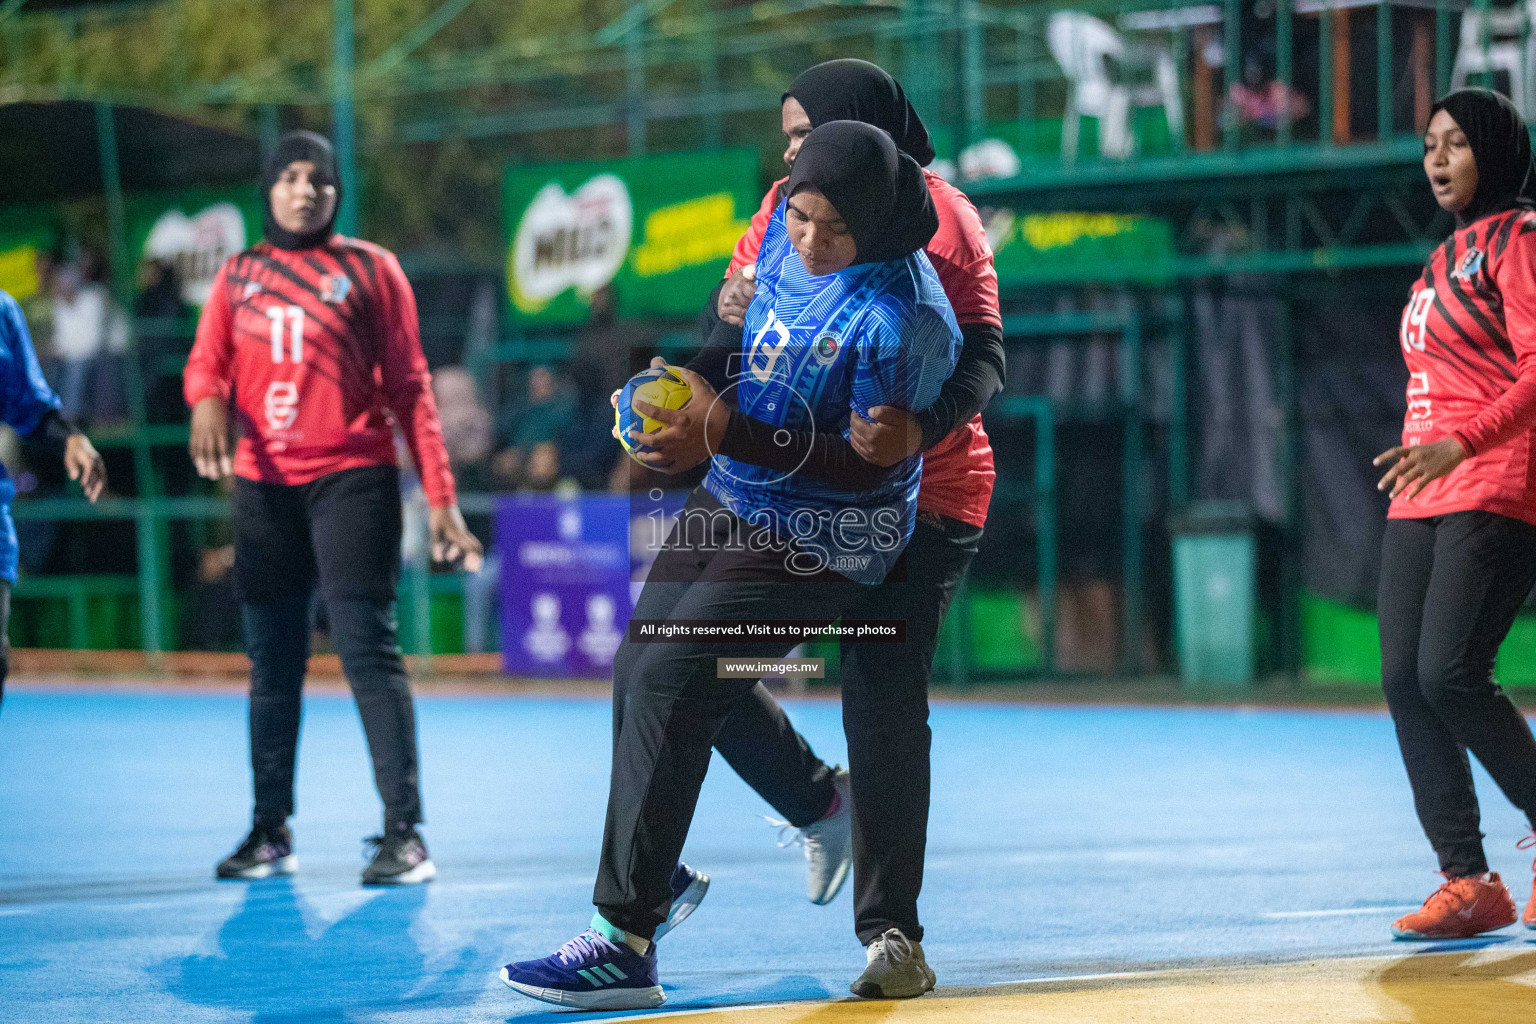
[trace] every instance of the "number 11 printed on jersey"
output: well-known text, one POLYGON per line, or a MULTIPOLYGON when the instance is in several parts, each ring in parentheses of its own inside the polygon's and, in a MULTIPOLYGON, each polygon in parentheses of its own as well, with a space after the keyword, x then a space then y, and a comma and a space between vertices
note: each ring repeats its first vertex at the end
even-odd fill
POLYGON ((284 356, 284 328, 286 323, 292 362, 297 364, 303 362, 303 333, 305 314, 303 308, 297 305, 271 306, 265 312, 271 323, 271 353, 273 363, 282 363, 284 356))

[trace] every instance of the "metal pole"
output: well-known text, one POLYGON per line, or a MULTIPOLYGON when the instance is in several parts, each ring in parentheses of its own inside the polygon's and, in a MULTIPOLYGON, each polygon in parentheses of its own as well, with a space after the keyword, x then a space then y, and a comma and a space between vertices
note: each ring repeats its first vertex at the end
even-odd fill
POLYGON ((902 60, 903 71, 901 77, 908 96, 920 115, 931 124, 940 121, 938 72, 936 54, 938 39, 921 28, 923 19, 922 0, 901 0, 902 60))
POLYGON ((1477 74, 1476 84, 1491 88, 1494 83, 1489 61, 1491 28, 1490 22, 1491 10, 1491 0, 1476 0, 1474 7, 1477 15, 1478 27, 1478 44, 1481 50, 1482 62, 1482 70, 1477 74))
POLYGON ((720 86, 720 72, 717 45, 717 31, 715 10, 713 4, 706 4, 703 13, 704 31, 701 37, 701 89, 711 100, 707 102, 704 123, 704 140, 707 148, 718 148, 723 145, 724 135, 723 116, 719 100, 720 86))
POLYGON ((1228 151, 1238 147, 1239 123, 1236 105, 1231 102, 1230 97, 1232 86, 1241 80, 1241 0, 1227 0, 1224 15, 1224 65, 1223 90, 1228 99, 1223 108, 1223 145, 1228 151))
MULTIPOLYGON (((135 484, 141 500, 151 498, 158 492, 145 426, 145 393, 132 317, 132 261, 127 247, 124 205, 114 113, 111 104, 96 103, 96 117, 98 151, 107 218, 114 299, 125 317, 129 341, 124 370, 130 417, 134 426, 133 451, 135 484)), ((163 642, 160 600, 164 578, 158 520, 152 512, 153 501, 139 501, 135 520, 140 606, 141 640, 151 671, 161 670, 163 642)))
POLYGON ((1448 0, 1437 0, 1435 11, 1435 92, 1438 97, 1448 91, 1452 71, 1450 43, 1451 20, 1448 0))
MULTIPOLYGON (((1181 26, 1173 30, 1172 37, 1173 57, 1179 103, 1187 110, 1191 108, 1186 99, 1190 91, 1187 87, 1191 53, 1189 27, 1181 26)), ((1181 155, 1187 148, 1186 132, 1189 118, 1184 118, 1186 128, 1176 132, 1170 132, 1173 152, 1181 155)))
POLYGON ((1035 85, 1031 55, 1031 36, 1021 25, 1015 32, 1015 58, 1018 71, 1018 127, 1019 153, 1027 160, 1032 155, 1034 142, 1033 131, 1033 122, 1035 115, 1035 85))
POLYGON ((1189 501, 1189 479, 1190 445, 1188 400, 1189 341, 1186 326, 1189 322, 1187 299, 1183 291, 1168 295, 1166 313, 1169 317, 1172 364, 1172 391, 1169 430, 1169 480, 1170 506, 1174 512, 1182 511, 1189 501))
POLYGON ((1141 373, 1141 327, 1139 317, 1133 308, 1127 316, 1121 344, 1120 375, 1124 437, 1122 542, 1123 546, 1123 625, 1122 670, 1127 674, 1135 674, 1140 669, 1143 569, 1140 489, 1143 457, 1143 432, 1140 379, 1141 373))
POLYGON ((336 219, 336 231, 346 235, 355 235, 358 229, 357 212, 360 187, 356 172, 354 93, 354 33, 353 0, 333 0, 333 135, 339 173, 343 183, 342 196, 336 219))
POLYGON ((1279 0, 1276 13, 1277 19, 1276 32, 1277 44, 1277 79, 1281 86, 1282 103, 1277 130, 1277 140, 1282 147, 1292 142, 1292 123, 1293 33, 1293 9, 1291 0, 1279 0))
POLYGON ((1277 398, 1281 405, 1284 426, 1280 437, 1281 481, 1284 516, 1282 535, 1282 579, 1280 637, 1280 655, 1282 668, 1298 680, 1302 669, 1302 636, 1300 602, 1301 578, 1301 521, 1299 479, 1299 451, 1300 417, 1297 382, 1294 310, 1289 289, 1284 287, 1279 291, 1277 398))
POLYGON ((281 127, 278 111, 275 105, 269 103, 260 105, 257 109, 258 143, 263 164, 275 149, 281 133, 281 127))
POLYGON ((1055 659, 1057 564, 1055 489, 1056 465, 1053 409, 1048 398, 1039 398, 1033 412, 1036 424, 1035 455, 1035 513, 1038 585, 1041 629, 1040 673, 1046 677, 1055 673, 1055 659))
MULTIPOLYGON (((1333 132, 1334 56, 1333 10, 1326 6, 1319 14, 1319 58, 1318 121, 1319 143, 1325 146, 1333 145, 1334 140, 1333 132)), ((1346 82, 1343 87, 1349 88, 1346 82)))
POLYGON ((1390 4, 1383 2, 1377 6, 1377 131, 1378 141, 1386 142, 1390 138, 1393 128, 1392 61, 1392 10, 1390 4))
POLYGON ((626 77, 626 131, 629 156, 643 155, 646 151, 646 133, 644 43, 645 22, 644 17, 644 0, 631 0, 630 7, 634 21, 625 36, 626 77))
POLYGON ((973 144, 981 139, 985 132, 985 84, 983 75, 984 43, 982 26, 976 11, 977 0, 960 0, 957 10, 960 19, 961 49, 961 74, 964 130, 963 145, 973 144))

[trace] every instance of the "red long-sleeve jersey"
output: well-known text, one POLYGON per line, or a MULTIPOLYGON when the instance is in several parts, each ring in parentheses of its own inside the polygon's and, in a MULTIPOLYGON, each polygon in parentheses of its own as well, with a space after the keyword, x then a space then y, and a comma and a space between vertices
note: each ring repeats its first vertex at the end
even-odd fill
POLYGON ((1536 524, 1536 274, 1536 213, 1518 209, 1485 217, 1457 231, 1431 255, 1402 315, 1400 341, 1409 372, 1403 443, 1410 446, 1454 435, 1471 455, 1455 471, 1427 485, 1417 498, 1409 499, 1406 491, 1392 502, 1389 515, 1394 518, 1420 518, 1467 510, 1489 511, 1536 524))
POLYGON ((377 245, 337 235, 321 247, 298 251, 282 250, 263 242, 229 259, 218 272, 200 320, 184 378, 184 397, 190 406, 210 396, 233 402, 241 433, 234 463, 237 476, 260 482, 299 485, 344 469, 394 463, 393 424, 400 426, 419 471, 429 503, 438 508, 456 503, 455 490, 420 339, 414 294, 394 255, 377 245))
MULTIPOLYGON (((990 246, 977 210, 960 190, 926 168, 924 175, 934 200, 940 227, 925 249, 960 325, 986 323, 1001 326, 998 286, 990 246)), ((918 505, 920 509, 984 527, 995 480, 994 454, 979 413, 925 453, 918 505)), ((755 260, 764 234, 781 198, 780 189, 788 179, 780 179, 770 187, 746 234, 739 239, 726 275, 755 260)))

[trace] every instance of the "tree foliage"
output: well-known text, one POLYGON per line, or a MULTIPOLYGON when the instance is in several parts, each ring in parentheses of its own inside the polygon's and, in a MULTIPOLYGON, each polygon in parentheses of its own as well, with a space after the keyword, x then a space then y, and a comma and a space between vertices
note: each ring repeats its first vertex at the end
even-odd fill
MULTIPOLYGON (((628 146, 622 115, 506 133, 462 130, 476 118, 530 111, 622 108, 628 79, 623 27, 639 13, 631 0, 353 0, 358 168, 363 232, 389 246, 491 265, 501 254, 500 177, 507 162, 621 156, 628 146), (453 14, 429 34, 417 30, 440 12, 453 14)), ((145 105, 256 134, 264 105, 280 126, 331 129, 333 5, 322 0, 161 0, 29 15, 26 6, 0 23, 0 100, 84 98, 145 105)), ((697 52, 703 19, 721 19, 743 32, 785 28, 779 51, 723 58, 715 71, 722 86, 773 96, 800 66, 834 55, 872 56, 870 41, 816 31, 857 6, 780 0, 645 0, 645 89, 655 96, 697 96, 705 84, 697 52)), ((729 118, 724 140, 763 148, 766 172, 773 170, 775 116, 755 109, 729 118)), ((650 122, 647 142, 652 151, 701 146, 703 113, 650 122)), ((861 9, 876 17, 894 16, 893 7, 870 2, 861 9)))

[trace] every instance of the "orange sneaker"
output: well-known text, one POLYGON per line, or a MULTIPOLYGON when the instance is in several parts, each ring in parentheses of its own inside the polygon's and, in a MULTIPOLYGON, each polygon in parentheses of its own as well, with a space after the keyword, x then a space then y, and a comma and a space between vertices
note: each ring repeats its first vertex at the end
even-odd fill
MULTIPOLYGON (((1525 908, 1521 921, 1527 928, 1536 930, 1536 879, 1533 879, 1532 895, 1525 908)), ((1536 832, 1518 842, 1517 849, 1529 849, 1536 846, 1536 832)), ((1536 871, 1536 862, 1533 862, 1533 871, 1536 871)))
POLYGON ((1435 940, 1468 938, 1513 924, 1517 917, 1514 901, 1507 888, 1496 873, 1489 873, 1486 881, 1478 878, 1450 878, 1428 898, 1420 909, 1397 920, 1391 927, 1395 938, 1411 940, 1435 940))

